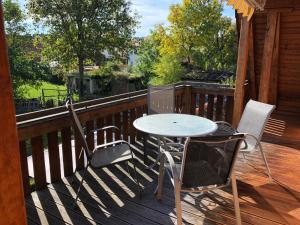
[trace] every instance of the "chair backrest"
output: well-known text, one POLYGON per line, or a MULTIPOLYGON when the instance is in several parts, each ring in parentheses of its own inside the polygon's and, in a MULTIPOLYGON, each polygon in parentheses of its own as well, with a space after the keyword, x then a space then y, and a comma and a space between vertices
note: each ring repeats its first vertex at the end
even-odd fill
POLYGON ((82 146, 85 152, 87 157, 89 158, 92 154, 92 152, 89 148, 85 137, 83 128, 75 111, 73 106, 72 99, 71 97, 68 97, 66 101, 66 106, 69 111, 69 113, 72 119, 74 125, 74 129, 78 132, 80 140, 81 140, 82 146))
MULTIPOLYGON (((264 131, 264 129, 269 118, 275 107, 274 105, 267 104, 260 102, 252 100, 250 100, 246 105, 237 129, 238 132, 250 134, 254 136, 260 141, 264 131)), ((256 140, 250 137, 246 137, 246 141, 248 146, 251 146, 256 147, 257 143, 256 140)))
POLYGON ((175 86, 173 85, 165 85, 161 86, 148 86, 147 100, 148 106, 148 114, 168 113, 172 113, 175 112, 175 86))
POLYGON ((237 133, 232 135, 199 137, 195 138, 190 138, 186 141, 184 153, 182 161, 181 173, 180 175, 182 183, 182 187, 187 188, 191 188, 204 187, 213 185, 220 186, 226 185, 229 183, 231 175, 237 156, 241 144, 245 137, 245 134, 237 133))

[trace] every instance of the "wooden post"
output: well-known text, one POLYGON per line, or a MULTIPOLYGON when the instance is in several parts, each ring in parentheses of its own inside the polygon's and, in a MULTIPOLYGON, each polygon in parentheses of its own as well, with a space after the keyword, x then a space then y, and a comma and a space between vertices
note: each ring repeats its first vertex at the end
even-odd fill
POLYGON ((2 1, 0 1, 0 56, 0 100, 2 109, 0 111, 0 172, 0 224, 15 225, 27 225, 26 214, 22 180, 21 165, 20 160, 19 143, 17 133, 15 112, 9 66, 5 36, 2 5, 2 1))
POLYGON ((278 84, 278 80, 279 56, 279 51, 280 31, 280 13, 278 13, 277 18, 276 26, 276 30, 275 41, 273 51, 272 60, 271 75, 269 93, 269 103, 272 104, 276 105, 277 104, 278 84))
POLYGON ((253 20, 250 21, 249 39, 249 51, 248 71, 250 76, 249 81, 250 79, 250 94, 251 98, 255 100, 257 99, 256 80, 255 68, 254 51, 254 45, 253 28, 253 20))
POLYGON ((247 70, 248 57, 249 41, 249 23, 247 20, 247 18, 243 17, 241 23, 240 40, 239 38, 238 57, 237 61, 236 80, 235 86, 234 101, 234 107, 233 126, 235 126, 236 127, 241 117, 244 105, 244 97, 245 93, 244 86, 246 78, 247 70))
POLYGON ((184 99, 184 106, 183 113, 190 114, 191 114, 191 110, 192 110, 191 106, 192 98, 192 87, 193 86, 189 85, 187 86, 186 86, 184 90, 185 90, 184 99))
POLYGON ((267 24, 265 38, 263 56, 262 60, 262 64, 260 80, 259 97, 259 101, 263 102, 268 103, 269 99, 269 94, 271 79, 272 60, 273 56, 275 41, 276 34, 276 30, 278 18, 279 13, 275 12, 269 12, 267 15, 267 24))

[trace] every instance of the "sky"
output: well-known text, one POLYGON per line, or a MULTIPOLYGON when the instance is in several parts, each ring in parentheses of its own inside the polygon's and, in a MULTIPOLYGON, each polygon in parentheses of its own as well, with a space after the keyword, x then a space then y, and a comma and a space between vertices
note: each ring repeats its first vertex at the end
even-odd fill
MULTIPOLYGON (((149 35, 151 29, 157 24, 163 24, 167 25, 168 23, 167 18, 169 13, 169 9, 170 5, 183 2, 181 1, 183 0, 131 0, 133 10, 137 12, 138 13, 140 18, 139 19, 140 24, 136 31, 136 35, 135 36, 139 37, 143 37, 149 35)), ((230 6, 224 5, 224 10, 222 15, 227 16, 233 19, 235 18, 235 14, 233 9, 230 6)), ((23 8, 26 3, 26 0, 16 0, 23 6, 23 8)))

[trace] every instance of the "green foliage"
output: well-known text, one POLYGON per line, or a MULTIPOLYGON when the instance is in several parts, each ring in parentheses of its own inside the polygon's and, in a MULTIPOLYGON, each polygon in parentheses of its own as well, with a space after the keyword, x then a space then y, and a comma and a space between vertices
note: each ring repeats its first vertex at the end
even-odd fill
POLYGON ((159 42, 159 41, 154 39, 154 35, 155 31, 153 31, 151 36, 150 37, 143 40, 140 47, 139 48, 137 54, 138 55, 136 63, 134 66, 133 71, 134 76, 138 77, 142 77, 142 81, 143 85, 147 85, 151 79, 151 78, 155 76, 155 75, 154 71, 153 73, 154 65, 159 62, 159 52, 158 48, 160 43, 159 42))
MULTIPOLYGON (((80 86, 83 87, 83 83, 84 63, 90 60, 99 65, 103 57, 103 52, 106 50, 116 58, 120 58, 126 54, 131 44, 131 40, 134 33, 134 29, 137 23, 135 15, 133 15, 130 9, 130 3, 125 0, 83 0, 79 1, 75 0, 29 0, 28 4, 29 12, 37 22, 41 22, 48 28, 48 33, 43 38, 44 56, 50 60, 59 62, 60 65, 64 65, 67 70, 77 65, 80 76, 80 86)), ((82 88, 80 88, 80 95, 84 94, 82 88)))
POLYGON ((229 85, 227 86, 234 87, 235 85, 235 76, 231 76, 222 81, 222 84, 229 85))
POLYGON ((9 60, 14 92, 16 98, 22 97, 22 91, 19 87, 25 84, 37 85, 40 81, 50 79, 52 75, 51 69, 47 63, 44 63, 37 59, 35 52, 33 49, 33 41, 32 36, 26 33, 27 28, 24 22, 26 18, 19 5, 11 0, 5 0, 3 4, 4 8, 4 16, 8 49, 9 60))
POLYGON ((180 62, 175 56, 166 54, 161 57, 159 62, 154 66, 154 73, 158 75, 149 82, 153 85, 158 85, 174 83, 179 82, 184 71, 183 67, 182 67, 180 62))
POLYGON ((153 77, 156 77, 150 82, 159 83, 168 83, 172 81, 178 81, 179 75, 182 70, 180 63, 186 65, 187 71, 193 69, 204 71, 226 71, 233 72, 235 69, 237 46, 236 48, 236 34, 235 27, 230 18, 222 17, 222 4, 215 0, 199 0, 195 1, 189 0, 183 0, 182 4, 175 4, 170 7, 170 13, 168 18, 170 25, 166 27, 159 25, 151 35, 144 43, 141 47, 138 56, 138 62, 136 68, 139 73, 143 75, 145 80, 149 80, 153 77), (171 72, 173 65, 175 71, 171 72))

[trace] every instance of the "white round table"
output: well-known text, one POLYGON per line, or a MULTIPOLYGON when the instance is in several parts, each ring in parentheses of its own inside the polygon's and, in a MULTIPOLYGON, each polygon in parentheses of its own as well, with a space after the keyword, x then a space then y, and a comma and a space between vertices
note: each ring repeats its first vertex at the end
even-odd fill
POLYGON ((162 137, 190 137, 205 136, 214 132, 217 130, 217 124, 211 120, 201 117, 192 115, 184 114, 171 113, 169 114, 157 114, 145 116, 139 118, 134 121, 133 126, 138 130, 151 135, 162 137))
POLYGON ((159 142, 159 149, 157 157, 154 163, 150 166, 148 166, 148 169, 152 169, 158 162, 164 150, 168 150, 168 145, 163 137, 174 137, 179 138, 196 137, 209 135, 217 130, 217 124, 211 120, 201 117, 192 115, 184 114, 171 113, 169 114, 155 114, 141 117, 137 119, 133 122, 133 126, 138 130, 143 132, 157 137, 159 142), (160 142, 162 142, 165 149, 162 150, 160 142))

